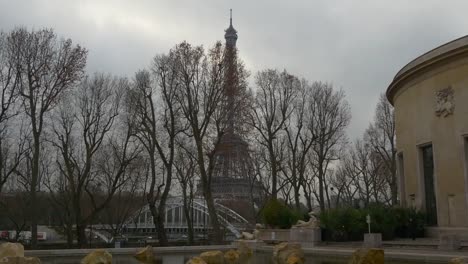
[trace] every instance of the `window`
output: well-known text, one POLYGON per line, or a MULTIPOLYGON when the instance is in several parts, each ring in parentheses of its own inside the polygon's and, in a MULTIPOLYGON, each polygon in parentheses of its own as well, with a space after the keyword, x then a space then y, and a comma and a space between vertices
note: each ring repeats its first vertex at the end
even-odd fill
POLYGON ((422 165, 422 175, 424 191, 424 208, 426 212, 426 223, 430 226, 437 226, 437 208, 435 188, 434 166, 433 151, 432 145, 426 145, 421 147, 422 165))

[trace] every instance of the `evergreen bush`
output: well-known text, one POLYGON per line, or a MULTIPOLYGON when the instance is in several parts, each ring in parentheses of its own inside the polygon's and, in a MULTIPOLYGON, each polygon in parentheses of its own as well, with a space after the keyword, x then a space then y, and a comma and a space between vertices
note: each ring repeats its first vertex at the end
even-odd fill
POLYGON ((320 214, 320 219, 323 235, 322 239, 330 241, 356 241, 363 240, 363 235, 368 232, 368 228, 365 217, 369 214, 371 218, 371 232, 376 233, 382 233, 383 240, 390 240, 396 237, 406 238, 411 236, 414 231, 416 237, 424 237, 425 217, 424 213, 416 211, 415 209, 396 207, 391 207, 375 204, 363 209, 357 209, 350 207, 339 208, 326 210, 320 214))
POLYGON ((289 228, 298 221, 301 217, 301 213, 295 211, 286 206, 283 202, 276 199, 270 199, 266 204, 262 211, 262 216, 265 224, 272 228, 276 228, 285 229, 289 228))

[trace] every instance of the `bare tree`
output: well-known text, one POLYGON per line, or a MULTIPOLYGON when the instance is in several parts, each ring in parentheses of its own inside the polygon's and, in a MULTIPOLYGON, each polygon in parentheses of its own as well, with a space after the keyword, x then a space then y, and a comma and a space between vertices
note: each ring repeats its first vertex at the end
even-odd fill
POLYGON ((382 94, 376 107, 374 121, 369 127, 366 132, 367 139, 373 147, 375 152, 379 155, 384 162, 387 173, 386 181, 387 181, 390 188, 391 200, 392 205, 397 205, 398 201, 398 190, 396 172, 396 152, 397 154, 396 145, 395 122, 394 112, 393 108, 386 98, 385 94, 382 94))
POLYGON ((15 47, 13 57, 15 58, 14 66, 17 71, 19 84, 18 90, 26 114, 31 121, 32 139, 31 179, 30 192, 30 197, 31 201, 29 210, 32 212, 31 217, 32 238, 31 243, 34 248, 37 243, 37 216, 36 195, 39 185, 41 148, 46 114, 57 105, 62 94, 80 80, 83 75, 86 62, 87 50, 77 45, 73 45, 70 39, 63 40, 58 40, 55 34, 52 30, 48 29, 30 32, 23 28, 18 28, 9 33, 13 46, 15 47))
POLYGON ((307 126, 313 126, 313 124, 308 124, 306 119, 307 115, 307 106, 308 98, 310 95, 310 87, 305 80, 301 80, 300 84, 298 87, 298 96, 292 101, 293 109, 291 117, 286 122, 285 129, 287 146, 286 150, 287 154, 286 163, 283 170, 282 170, 292 188, 292 192, 288 192, 294 196, 294 203, 297 210, 300 210, 300 197, 308 160, 307 161, 308 154, 315 140, 310 130, 307 129, 307 126))
POLYGON ((162 55, 154 57, 152 68, 152 74, 146 71, 141 71, 136 74, 135 81, 135 86, 131 93, 131 97, 130 101, 134 110, 133 117, 135 118, 134 123, 136 132, 135 135, 143 145, 151 165, 151 175, 149 189, 147 195, 147 203, 152 214, 154 223, 156 227, 158 239, 161 245, 167 245, 167 238, 164 225, 166 203, 174 176, 174 168, 175 144, 177 136, 185 130, 180 120, 181 112, 180 106, 176 100, 176 90, 178 86, 177 73, 177 67, 175 58, 175 54, 171 52, 169 55, 162 55), (156 160, 162 162, 163 169, 161 172, 156 160), (157 180, 162 174, 162 179, 157 180))
POLYGON ((196 172, 196 162, 195 151, 191 151, 187 146, 189 143, 183 141, 178 144, 183 144, 184 148, 179 146, 177 152, 175 160, 176 175, 181 188, 183 201, 183 205, 185 218, 187 222, 188 232, 188 241, 189 245, 194 244, 194 232, 193 223, 194 217, 193 202, 195 186, 196 172))
POLYGON ((356 188, 355 183, 359 181, 356 180, 357 175, 356 175, 351 156, 349 153, 347 153, 341 157, 340 162, 334 174, 330 179, 330 187, 335 189, 336 193, 335 208, 343 205, 348 206, 352 206, 358 192, 360 188, 356 188))
POLYGON ((321 210, 325 210, 326 204, 325 200, 328 190, 326 180, 326 174, 329 169, 330 163, 339 158, 339 149, 346 140, 345 130, 351 120, 350 108, 345 98, 345 94, 342 90, 338 91, 334 90, 331 84, 316 82, 312 84, 311 96, 308 103, 309 114, 308 117, 308 128, 315 141, 312 147, 312 153, 311 157, 313 157, 311 164, 316 172, 318 183, 318 195, 317 197, 321 210))
MULTIPOLYGON (((14 54, 17 52, 11 37, 6 33, 0 32, 0 110, 0 192, 7 181, 13 174, 24 155, 24 137, 21 137, 23 133, 20 133, 20 138, 11 137, 11 125, 8 121, 19 112, 15 108, 15 106, 18 96, 19 75, 15 63, 16 63, 14 54), (12 146, 17 144, 18 146, 17 150, 12 146)), ((23 131, 22 126, 19 130, 23 131)))
POLYGON ((122 92, 128 85, 125 80, 102 75, 84 78, 78 87, 76 93, 71 95, 71 100, 65 102, 61 107, 53 129, 56 139, 51 143, 61 153, 57 159, 57 166, 66 183, 66 190, 71 194, 71 202, 68 206, 72 208, 76 230, 76 234, 79 246, 84 246, 86 242, 85 229, 90 222, 110 201, 117 190, 126 183, 129 178, 126 170, 132 160, 136 158, 137 150, 131 147, 130 132, 127 127, 120 131, 116 125, 119 111, 122 92), (84 210, 83 201, 88 198, 92 205, 92 209, 84 210), (123 133, 123 139, 113 137, 112 133, 123 133), (95 196, 100 192, 100 197, 95 196))
POLYGON ((178 70, 178 79, 179 85, 177 91, 177 100, 181 107, 183 115, 185 118, 189 127, 187 134, 191 137, 194 142, 196 153, 196 157, 202 190, 204 196, 206 201, 210 219, 210 223, 213 229, 215 242, 221 242, 223 236, 211 191, 211 179, 213 174, 215 147, 221 138, 223 131, 216 131, 215 118, 216 111, 222 106, 223 98, 225 96, 224 85, 224 69, 223 67, 224 53, 222 45, 218 43, 206 54, 202 46, 192 47, 189 43, 183 42, 175 47, 171 52, 176 60, 176 66, 178 70))
POLYGON ((276 70, 266 70, 256 74, 256 80, 257 88, 250 123, 258 135, 257 140, 260 145, 267 150, 268 158, 268 170, 271 174, 271 198, 276 199, 278 195, 279 189, 278 177, 282 165, 279 158, 282 154, 281 139, 281 134, 286 123, 293 111, 293 103, 294 99, 297 94, 297 90, 300 85, 300 81, 294 76, 284 71, 280 73, 276 70))
POLYGON ((100 223, 106 225, 110 230, 111 234, 114 238, 119 236, 123 231, 132 218, 146 203, 145 193, 144 193, 146 181, 145 180, 147 166, 143 164, 146 160, 142 158, 134 161, 127 173, 129 176, 128 180, 121 186, 118 189, 115 193, 112 199, 99 215, 100 223))

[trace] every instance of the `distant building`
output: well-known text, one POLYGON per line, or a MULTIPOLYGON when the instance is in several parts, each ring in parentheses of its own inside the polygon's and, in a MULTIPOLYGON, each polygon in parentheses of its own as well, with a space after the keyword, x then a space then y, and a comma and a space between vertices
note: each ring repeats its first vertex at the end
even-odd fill
POLYGON ((402 204, 409 207, 414 207, 424 210, 427 215, 426 223, 430 226, 428 234, 436 236, 442 232, 451 232, 468 237, 468 35, 447 43, 428 52, 411 61, 397 73, 387 90, 387 98, 395 107, 398 170, 399 174, 399 199, 402 204))
POLYGON ((225 56, 226 69, 225 76, 225 92, 227 103, 226 105, 227 109, 226 130, 220 141, 215 147, 214 166, 213 177, 211 183, 212 194, 216 201, 225 205, 232 209, 251 221, 254 221, 253 202, 259 202, 261 195, 261 189, 259 184, 253 177, 253 168, 250 154, 249 147, 238 127, 240 114, 236 108, 236 102, 243 91, 238 81, 237 64, 237 51, 236 44, 238 37, 237 33, 232 24, 232 12, 229 27, 225 31, 225 39, 226 43, 225 56))

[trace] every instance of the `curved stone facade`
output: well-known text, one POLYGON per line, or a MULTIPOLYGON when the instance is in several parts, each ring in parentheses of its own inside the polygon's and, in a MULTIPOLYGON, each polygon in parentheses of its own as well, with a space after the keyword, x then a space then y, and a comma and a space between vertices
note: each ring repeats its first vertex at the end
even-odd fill
POLYGON ((436 48, 417 58, 404 67, 397 74, 387 90, 387 98, 395 107, 396 130, 397 142, 400 200, 403 205, 416 207, 427 211, 429 215, 427 220, 428 226, 436 226, 440 228, 468 228, 468 222, 468 43, 468 35, 436 48))

